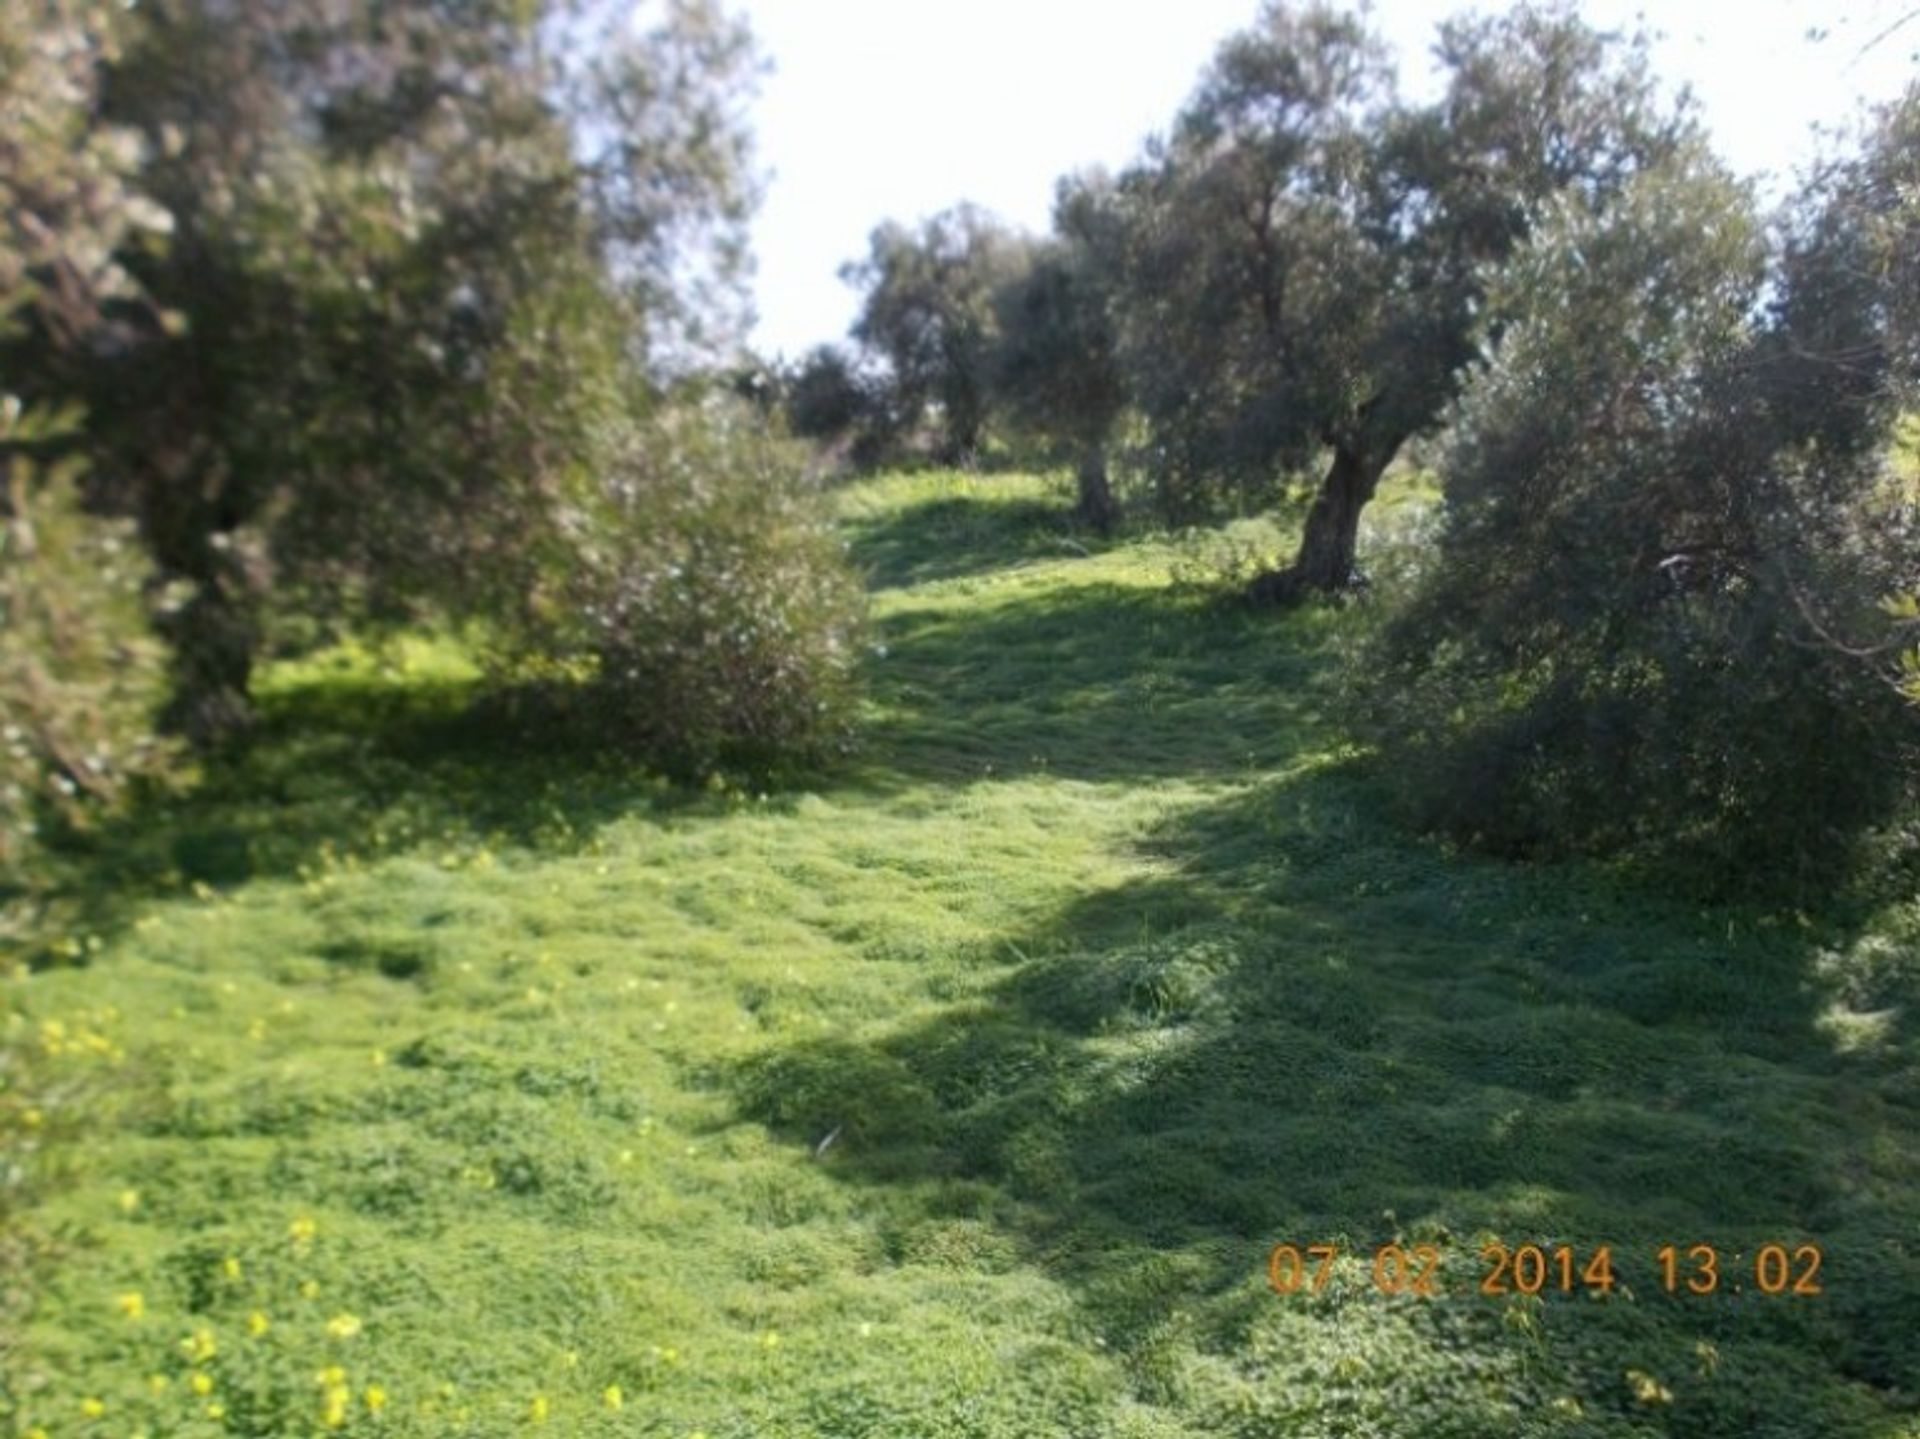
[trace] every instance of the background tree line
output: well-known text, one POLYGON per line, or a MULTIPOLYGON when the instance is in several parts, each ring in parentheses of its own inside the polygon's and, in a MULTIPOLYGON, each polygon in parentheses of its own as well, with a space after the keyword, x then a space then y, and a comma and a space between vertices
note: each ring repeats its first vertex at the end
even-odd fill
POLYGON ((1122 516, 1110 469, 1123 459, 1155 520, 1175 523, 1264 507, 1299 514, 1302 534, 1292 564, 1253 579, 1249 599, 1284 604, 1380 580, 1354 682, 1355 714, 1421 822, 1507 854, 1630 854, 1721 886, 1824 885, 1855 870, 1871 839, 1899 838, 1912 794, 1914 677, 1913 490, 1890 465, 1895 427, 1914 389, 1920 188, 1920 90, 1876 117, 1852 154, 1828 159, 1772 214, 1714 157, 1691 103, 1658 85, 1645 37, 1603 34, 1552 3, 1445 23, 1434 41, 1443 82, 1431 101, 1401 96, 1394 61, 1361 14, 1325 5, 1274 3, 1221 47, 1181 112, 1123 173, 1063 179, 1049 236, 1018 236, 964 206, 912 229, 889 223, 845 275, 864 292, 850 347, 822 347, 787 377, 792 425, 875 463, 917 449, 949 463, 971 461, 987 433, 1076 469, 1079 519, 1103 530, 1122 516), (1423 532, 1360 573, 1360 522, 1388 467, 1417 440, 1435 454, 1443 501, 1423 532))

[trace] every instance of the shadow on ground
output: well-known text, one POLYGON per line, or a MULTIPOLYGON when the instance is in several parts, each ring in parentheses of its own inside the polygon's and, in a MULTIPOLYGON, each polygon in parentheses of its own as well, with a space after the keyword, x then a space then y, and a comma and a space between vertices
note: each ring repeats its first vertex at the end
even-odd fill
POLYGON ((1003 1198, 992 1215, 1031 1261, 1075 1289, 1094 1333, 1129 1360, 1142 1399, 1206 1406, 1165 1388, 1169 1343, 1251 1382, 1277 1300, 1259 1281, 1270 1245, 1335 1241, 1365 1254, 1390 1241, 1441 1245, 1453 1296, 1407 1314, 1408 1299, 1328 1302, 1317 1313, 1329 1355, 1363 1353, 1393 1321, 1461 1364, 1511 1368, 1520 1399, 1571 1395, 1590 1412, 1647 1417, 1626 1372, 1687 1376, 1648 1433, 1891 1433, 1882 1420, 1920 1391, 1920 1248, 1920 1067, 1905 1031, 1848 1054, 1817 1021, 1823 1001, 1804 936, 1623 894, 1589 876, 1450 858, 1385 826, 1364 773, 1322 766, 1173 819, 1144 843, 1147 878, 1083 898, 1005 946, 1016 959, 981 996, 908 1029, 775 1050, 737 1076, 741 1111, 803 1142, 839 1130, 833 1163, 848 1182, 950 1192, 959 1214, 983 1183, 1003 1198), (1474 1294, 1484 1239, 1613 1248, 1626 1296, 1504 1301, 1474 1294), (1768 1298, 1753 1292, 1753 1252, 1767 1242, 1824 1247, 1821 1298, 1768 1298), (1662 1244, 1719 1246, 1726 1287, 1710 1299, 1661 1293, 1654 1256, 1662 1244))
POLYGON ((518 845, 560 855, 579 850, 607 824, 628 815, 724 811, 725 798, 674 785, 619 756, 588 756, 543 734, 544 711, 531 698, 487 693, 474 681, 349 675, 278 691, 261 701, 259 725, 245 744, 207 761, 197 782, 178 794, 151 793, 126 814, 78 840, 57 857, 65 883, 57 902, 67 930, 106 938, 121 930, 145 901, 200 886, 227 890, 260 879, 286 879, 326 864, 417 851, 436 856, 518 845))
POLYGON ((992 496, 945 495, 867 515, 855 514, 847 521, 851 558, 874 590, 881 591, 1002 570, 1022 562, 1092 554, 1109 547, 1113 540, 1072 524, 1063 501, 992 496))
POLYGON ((1301 615, 1286 640, 1279 640, 1270 619, 1240 606, 1175 600, 1162 591, 1113 583, 1087 583, 974 603, 966 608, 932 606, 895 611, 877 625, 880 655, 872 666, 878 717, 868 730, 869 748, 896 780, 958 783, 1039 772, 1089 781, 1245 775, 1294 759, 1320 723, 1333 686, 1325 648, 1335 616, 1328 612, 1301 615))

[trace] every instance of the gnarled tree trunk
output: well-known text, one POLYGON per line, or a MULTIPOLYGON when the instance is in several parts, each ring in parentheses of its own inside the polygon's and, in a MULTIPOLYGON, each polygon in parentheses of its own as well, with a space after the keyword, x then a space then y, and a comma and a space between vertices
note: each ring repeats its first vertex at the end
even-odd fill
POLYGON ((1078 501, 1075 512, 1075 519, 1101 533, 1108 533, 1117 521, 1119 512, 1109 479, 1104 445, 1093 443, 1082 451, 1077 470, 1078 501))
POLYGON ((1375 449, 1340 444, 1307 517, 1300 547, 1294 563, 1288 569, 1259 575, 1249 586, 1248 597, 1257 604, 1282 605, 1298 602, 1313 594, 1329 594, 1345 589, 1353 582, 1357 532, 1361 513, 1374 494, 1395 447, 1375 449))

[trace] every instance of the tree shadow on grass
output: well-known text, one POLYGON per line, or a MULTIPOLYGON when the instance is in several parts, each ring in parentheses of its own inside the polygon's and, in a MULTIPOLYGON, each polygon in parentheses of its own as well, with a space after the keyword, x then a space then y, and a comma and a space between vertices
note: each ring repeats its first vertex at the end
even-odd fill
POLYGON ((1326 648, 1336 632, 1332 612, 1306 612, 1279 622, 1237 606, 1177 600, 1160 590, 1107 582, 1082 584, 1060 591, 977 597, 964 608, 934 605, 893 612, 876 626, 880 655, 871 669, 877 717, 867 730, 867 744, 895 781, 956 783, 1039 772, 1091 781, 1239 775, 1286 762, 1313 740, 1335 683, 1326 648))
MULTIPOLYGON (((232 889, 254 881, 299 877, 326 865, 418 852, 438 857, 516 846, 562 855, 583 849, 609 822, 638 813, 662 815, 724 810, 725 798, 670 784, 631 759, 556 743, 543 705, 534 695, 486 691, 477 680, 349 674, 278 689, 261 699, 258 726, 245 744, 209 760, 195 783, 178 793, 149 793, 122 815, 68 845, 55 859, 62 884, 57 903, 66 931, 108 937, 122 929, 145 902, 196 888, 232 889)), ((57 960, 59 952, 43 948, 39 960, 57 960)))
POLYGON ((1116 541, 1074 524, 1062 502, 997 496, 944 495, 870 515, 852 515, 847 522, 851 559, 876 592, 981 574, 1027 562, 1098 553, 1116 541))
MULTIPOLYGON (((1817 1020, 1825 1000, 1803 934, 1634 896, 1576 870, 1521 869, 1448 857, 1385 826, 1363 773, 1323 766, 1179 818, 1147 842, 1150 877, 1082 899, 1006 946, 1014 961, 983 995, 904 1031, 781 1048, 737 1076, 741 1112, 808 1143, 838 1128, 833 1165, 850 1182, 924 1189, 934 1227, 947 1190, 959 1213, 984 1184, 1000 1196, 993 1213, 1035 1264, 1073 1289, 1092 1332, 1126 1361, 1143 1399, 1200 1409, 1275 1376, 1275 1324, 1305 1353, 1366 1354, 1390 1331, 1436 1394, 1505 1385, 1516 1416, 1563 1396, 1638 1433, 1891 1433, 1920 1390, 1920 1245, 1920 1056, 1904 1030, 1870 1051, 1843 1052, 1817 1020), (1268 1247, 1336 1241, 1365 1259, 1389 1241, 1440 1245, 1449 1297, 1427 1303, 1373 1294, 1358 1267, 1335 1298, 1282 1303, 1261 1284, 1268 1247), (1613 1250, 1623 1292, 1611 1298, 1492 1299, 1475 1293, 1486 1238, 1613 1250), (1761 1244, 1822 1245, 1819 1299, 1755 1294, 1753 1256, 1761 1244), (1655 1256, 1662 1244, 1719 1246, 1725 1287, 1711 1298, 1661 1293, 1655 1256), (1654 1374, 1674 1395, 1650 1409, 1627 1371, 1654 1374)), ((1381 1389, 1377 1433, 1494 1432, 1448 1426, 1445 1405, 1409 1408, 1381 1389)), ((1331 1419, 1284 1432, 1348 1432, 1331 1419)))

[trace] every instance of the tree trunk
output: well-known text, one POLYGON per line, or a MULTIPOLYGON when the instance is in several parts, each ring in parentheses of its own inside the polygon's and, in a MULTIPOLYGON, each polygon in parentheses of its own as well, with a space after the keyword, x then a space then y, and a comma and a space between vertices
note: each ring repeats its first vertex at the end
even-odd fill
POLYGON ((250 730, 254 716, 249 696, 251 672, 258 641, 257 627, 246 603, 234 600, 217 579, 201 582, 198 592, 161 626, 173 649, 173 696, 162 718, 163 727, 184 737, 197 748, 208 749, 236 739, 250 730))
POLYGON ((1083 451, 1077 470, 1078 500, 1074 519, 1103 534, 1110 532, 1118 519, 1118 507, 1111 489, 1104 446, 1094 443, 1083 451))
POLYGON ((1249 584, 1248 597, 1257 604, 1290 605, 1315 594, 1337 593, 1353 583, 1358 524, 1364 507, 1371 500, 1394 450, 1388 446, 1377 452, 1345 445, 1336 447, 1333 461, 1308 514, 1297 558, 1289 568, 1260 575, 1249 584))

